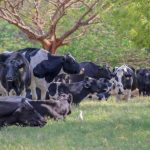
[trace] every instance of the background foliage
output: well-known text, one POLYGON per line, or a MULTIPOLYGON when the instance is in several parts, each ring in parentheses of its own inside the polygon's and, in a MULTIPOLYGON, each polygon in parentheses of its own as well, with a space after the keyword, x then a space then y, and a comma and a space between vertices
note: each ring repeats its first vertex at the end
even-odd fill
MULTIPOLYGON (((150 66, 150 47, 149 43, 150 39, 150 10, 150 4, 149 0, 131 0, 125 2, 121 0, 110 0, 111 10, 103 12, 100 8, 99 14, 101 19, 99 23, 93 25, 87 30, 85 35, 79 39, 74 40, 69 45, 59 48, 57 53, 62 54, 67 52, 71 52, 79 61, 93 61, 99 64, 107 63, 112 66, 118 65, 124 63, 126 63, 137 67, 142 66, 150 66)), ((16 50, 21 48, 30 47, 40 47, 40 44, 28 40, 23 33, 22 33, 15 27, 4 21, 5 20, 0 20, 0 51, 11 50, 9 51, 16 50)), ((65 19, 60 23, 66 27, 73 22, 71 19, 65 19)), ((74 11, 70 13, 75 13, 74 11)))

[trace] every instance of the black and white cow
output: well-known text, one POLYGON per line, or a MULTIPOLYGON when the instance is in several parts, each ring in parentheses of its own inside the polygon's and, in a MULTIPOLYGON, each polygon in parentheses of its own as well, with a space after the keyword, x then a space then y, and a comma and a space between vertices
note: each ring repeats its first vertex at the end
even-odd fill
MULTIPOLYGON (((47 100, 49 99, 53 99, 53 98, 57 99, 60 95, 64 93, 67 94, 71 94, 73 97, 73 103, 75 104, 79 104, 87 95, 95 93, 100 93, 107 92, 108 88, 106 83, 102 81, 99 81, 90 77, 85 77, 83 81, 78 82, 74 83, 67 83, 55 82, 51 82, 48 88, 48 90, 46 98, 47 100)), ((41 97, 41 92, 38 88, 36 91, 37 91, 38 99, 42 98, 41 97)), ((31 96, 29 92, 27 96, 29 98, 31 98, 31 96)))
POLYGON ((114 91, 116 95, 116 100, 121 100, 123 96, 126 100, 130 100, 131 96, 131 91, 135 89, 136 89, 136 81, 135 70, 132 68, 126 65, 121 65, 123 66, 117 67, 113 70, 112 76, 113 74, 113 78, 111 80, 112 84, 114 85, 112 86, 114 91))
POLYGON ((5 96, 8 95, 21 95, 25 96, 25 92, 28 87, 30 86, 31 82, 31 73, 29 64, 25 57, 21 54, 16 52, 12 53, 11 54, 3 63, 1 61, 0 66, 0 76, 1 84, 0 91, 1 95, 5 96))
POLYGON ((58 56, 52 55, 47 51, 43 49, 31 48, 25 48, 27 49, 22 49, 17 51, 20 52, 26 57, 29 62, 31 68, 32 76, 31 88, 32 94, 32 99, 37 99, 36 91, 36 87, 38 87, 41 91, 41 98, 42 100, 46 98, 45 97, 49 85, 53 80, 60 72, 62 70, 67 73, 70 74, 75 74, 80 72, 80 68, 79 65, 75 59, 69 54, 67 54, 63 56, 58 56))
POLYGON ((87 97, 87 95, 95 93, 101 93, 106 91, 107 89, 107 85, 102 81, 97 80, 90 77, 85 77, 83 80, 83 81, 72 83, 67 84, 61 83, 60 82, 60 86, 56 86, 56 84, 56 83, 58 84, 57 82, 55 83, 52 83, 50 87, 49 88, 49 95, 52 96, 59 95, 59 93, 68 93, 72 94, 73 98, 73 103, 75 104, 79 104, 83 99, 87 97))
POLYGON ((139 91, 139 95, 143 94, 143 96, 150 96, 150 69, 142 68, 141 68, 136 71, 137 75, 137 82, 139 91))

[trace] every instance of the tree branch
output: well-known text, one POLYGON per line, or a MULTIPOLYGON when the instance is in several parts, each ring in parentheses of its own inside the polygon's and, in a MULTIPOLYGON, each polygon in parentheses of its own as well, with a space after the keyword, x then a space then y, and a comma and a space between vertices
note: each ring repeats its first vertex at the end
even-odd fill
POLYGON ((97 4, 98 0, 97 0, 90 6, 89 7, 85 13, 77 20, 75 24, 70 30, 66 32, 61 36, 61 40, 63 41, 65 39, 69 36, 79 28, 82 26, 85 26, 90 24, 90 20, 92 23, 92 19, 93 20, 96 18, 97 14, 95 14, 90 17, 84 21, 82 21, 85 17, 86 16, 90 13, 96 4, 97 4))

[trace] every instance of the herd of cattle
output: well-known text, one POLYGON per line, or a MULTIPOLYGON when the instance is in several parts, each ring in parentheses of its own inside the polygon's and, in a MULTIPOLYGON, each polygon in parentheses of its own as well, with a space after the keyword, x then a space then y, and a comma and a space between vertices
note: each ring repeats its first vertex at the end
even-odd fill
POLYGON ((17 124, 25 126, 42 126, 46 124, 47 118, 60 119, 64 119, 67 115, 71 113, 71 105, 73 104, 78 105, 85 98, 92 98, 93 96, 99 100, 103 99, 107 100, 111 94, 116 95, 116 100, 118 101, 122 99, 130 100, 133 91, 137 89, 139 90, 139 95, 150 96, 150 69, 146 68, 141 68, 136 70, 132 67, 127 65, 123 65, 119 67, 115 67, 112 71, 108 66, 99 66, 91 62, 83 62, 79 63, 69 54, 61 56, 52 55, 43 49, 31 48, 25 48, 27 49, 22 49, 15 52, 5 52, 0 54, 0 122, 0 126, 10 125, 17 124), (39 101, 32 101, 37 100, 39 101))

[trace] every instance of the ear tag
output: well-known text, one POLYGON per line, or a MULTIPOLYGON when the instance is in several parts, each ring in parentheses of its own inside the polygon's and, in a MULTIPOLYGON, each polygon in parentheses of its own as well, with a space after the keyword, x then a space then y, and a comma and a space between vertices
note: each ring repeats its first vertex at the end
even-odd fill
POLYGON ((19 71, 23 72, 23 68, 20 68, 19 71))

